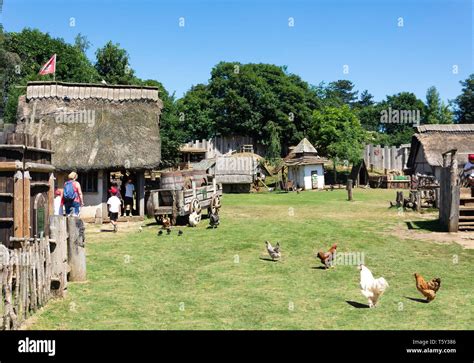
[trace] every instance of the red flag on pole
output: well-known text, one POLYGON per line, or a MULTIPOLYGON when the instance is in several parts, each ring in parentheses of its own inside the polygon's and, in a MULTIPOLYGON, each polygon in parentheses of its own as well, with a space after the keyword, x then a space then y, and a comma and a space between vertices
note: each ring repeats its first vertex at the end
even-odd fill
POLYGON ((39 73, 40 75, 44 75, 53 73, 54 75, 56 68, 56 54, 54 54, 49 60, 41 69, 39 73))

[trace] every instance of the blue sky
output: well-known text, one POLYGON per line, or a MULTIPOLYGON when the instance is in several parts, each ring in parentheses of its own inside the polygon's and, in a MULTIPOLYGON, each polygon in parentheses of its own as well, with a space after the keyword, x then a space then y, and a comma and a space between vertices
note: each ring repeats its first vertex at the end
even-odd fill
POLYGON ((95 50, 110 40, 117 42, 129 52, 132 67, 140 78, 157 79, 179 97, 194 84, 207 82, 212 67, 220 61, 259 62, 287 65, 289 72, 297 74, 311 84, 349 78, 359 90, 367 89, 379 100, 401 91, 411 91, 424 100, 428 86, 435 85, 444 100, 452 99, 460 93, 461 87, 459 83, 473 73, 473 9, 472 0, 257 0, 148 1, 144 0, 42 0, 4 0, 1 19, 6 31, 19 31, 25 27, 37 28, 71 43, 77 33, 85 34, 93 45, 87 55, 93 60, 95 50), (179 17, 184 17, 185 27, 179 27, 179 17), (349 65, 349 74, 343 74, 344 65, 349 65), (289 17, 294 18, 294 27, 289 26, 289 17), (399 17, 403 18, 403 27, 398 27, 399 17), (75 26, 70 26, 70 17, 75 18, 75 26), (453 65, 458 66, 458 74, 453 73, 453 65))

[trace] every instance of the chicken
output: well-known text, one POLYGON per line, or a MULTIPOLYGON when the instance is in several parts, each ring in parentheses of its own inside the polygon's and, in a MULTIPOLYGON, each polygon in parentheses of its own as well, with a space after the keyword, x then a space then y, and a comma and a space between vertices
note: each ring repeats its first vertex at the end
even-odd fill
POLYGON ((218 224, 219 226, 220 220, 219 215, 216 213, 211 213, 210 215, 210 219, 209 223, 212 228, 217 228, 218 224))
POLYGON ((415 272, 416 287, 427 299, 428 302, 434 300, 437 292, 439 290, 441 282, 441 278, 434 278, 428 282, 425 281, 423 277, 419 274, 415 272))
POLYGON ((317 255, 323 265, 325 265, 325 268, 333 267, 333 260, 334 260, 337 247, 336 243, 331 246, 328 252, 319 251, 317 255))
POLYGON ((181 230, 178 231, 178 236, 179 236, 183 235, 183 231, 181 230))
POLYGON ((192 227, 196 227, 200 220, 199 218, 198 220, 199 215, 195 212, 192 212, 189 216, 189 225, 192 227))
POLYGON ((280 245, 278 241, 275 247, 274 247, 271 245, 269 241, 265 241, 266 248, 272 260, 277 260, 281 258, 281 257, 280 245))
POLYGON ((371 308, 376 306, 378 300, 389 286, 386 280, 382 277, 375 279, 370 270, 363 264, 359 265, 360 275, 360 283, 361 291, 362 295, 368 299, 369 307, 371 308))
POLYGON ((169 217, 165 215, 164 217, 163 215, 162 222, 162 228, 164 229, 168 229, 171 225, 171 221, 169 217))
POLYGON ((171 233, 171 228, 168 227, 167 230, 167 235, 170 235, 171 233))
POLYGON ((163 233, 163 231, 161 230, 160 231, 159 229, 158 234, 160 237, 163 233))

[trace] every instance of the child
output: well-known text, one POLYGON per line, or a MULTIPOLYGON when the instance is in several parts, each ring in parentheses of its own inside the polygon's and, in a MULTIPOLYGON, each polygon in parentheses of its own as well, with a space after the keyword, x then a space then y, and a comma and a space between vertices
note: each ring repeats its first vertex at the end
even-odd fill
POLYGON ((117 193, 118 195, 118 190, 114 187, 113 186, 110 190, 111 194, 112 194, 110 198, 108 199, 107 203, 109 210, 110 216, 110 220, 114 228, 114 232, 117 232, 118 226, 117 228, 117 223, 118 217, 121 211, 121 200, 118 198, 117 193))
POLYGON ((55 190, 54 207, 54 214, 57 215, 63 215, 63 210, 62 195, 61 190, 57 189, 55 190))

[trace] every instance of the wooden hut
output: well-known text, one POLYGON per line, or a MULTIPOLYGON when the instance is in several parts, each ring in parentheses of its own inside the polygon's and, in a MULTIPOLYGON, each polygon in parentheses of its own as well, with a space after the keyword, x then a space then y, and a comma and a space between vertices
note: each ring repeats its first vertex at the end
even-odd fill
POLYGON ((56 168, 56 187, 62 187, 69 171, 77 171, 84 195, 85 206, 81 209, 81 217, 86 220, 92 219, 99 220, 107 219, 107 207, 108 191, 113 181, 111 175, 121 174, 131 178, 135 185, 136 197, 135 214, 141 217, 145 216, 144 187, 145 183, 144 172, 159 166, 161 158, 161 145, 159 131, 159 118, 163 107, 156 87, 103 85, 99 84, 81 84, 57 82, 31 82, 27 84, 26 95, 19 98, 17 129, 34 135, 41 140, 50 139, 53 152, 52 163, 56 168))
POLYGON ((433 175, 439 182, 441 175, 441 170, 443 166, 443 159, 442 154, 451 149, 457 149, 456 158, 459 166, 461 167, 467 162, 469 153, 474 153, 474 124, 458 124, 456 125, 423 125, 417 127, 417 132, 412 138, 410 152, 407 164, 409 174, 416 174, 433 175))
POLYGON ((354 186, 358 187, 359 186, 365 186, 369 184, 369 174, 364 160, 362 159, 361 161, 356 164, 354 164, 351 170, 350 176, 349 179, 353 180, 354 186))
POLYGON ((305 189, 303 190, 319 189, 323 189, 325 184, 324 173, 324 163, 327 162, 327 159, 320 157, 312 144, 305 138, 294 148, 293 148, 284 160, 285 166, 288 167, 288 181, 292 183, 295 187, 305 189))

